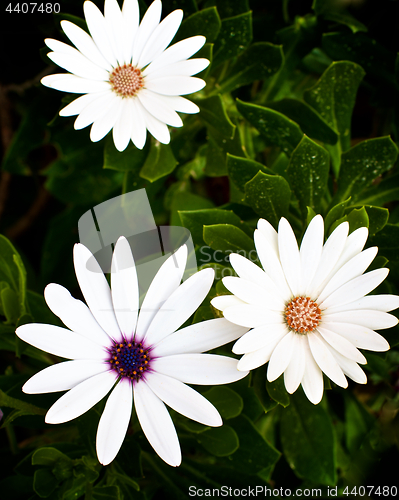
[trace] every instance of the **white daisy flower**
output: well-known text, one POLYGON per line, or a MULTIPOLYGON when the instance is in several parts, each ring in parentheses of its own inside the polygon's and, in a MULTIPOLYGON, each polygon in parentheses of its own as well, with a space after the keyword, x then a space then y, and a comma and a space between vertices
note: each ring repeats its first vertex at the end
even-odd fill
POLYGON ((307 398, 314 404, 319 403, 323 395, 323 372, 336 384, 345 388, 348 384, 346 375, 358 383, 367 383, 366 375, 357 363, 366 364, 366 359, 358 348, 374 351, 385 351, 389 349, 388 341, 373 330, 394 327, 398 322, 397 318, 387 312, 399 307, 399 297, 394 295, 366 295, 377 287, 387 276, 389 269, 377 269, 364 274, 377 253, 376 246, 362 251, 368 236, 368 229, 363 227, 356 230, 348 236, 349 226, 347 222, 340 224, 323 245, 324 233, 324 221, 318 214, 309 224, 299 249, 293 230, 286 219, 280 219, 278 234, 266 220, 260 219, 254 237, 257 253, 264 270, 244 257, 237 254, 230 254, 231 264, 239 277, 227 277, 222 280, 225 287, 234 294, 217 297, 212 300, 212 305, 223 312, 224 317, 233 323, 252 328, 236 342, 233 348, 235 354, 244 354, 238 364, 238 370, 251 370, 268 362, 267 379, 274 382, 283 372, 285 387, 289 393, 294 393, 301 383, 307 398))
POLYGON ((53 51, 47 55, 54 63, 67 70, 68 74, 56 74, 44 77, 41 81, 45 86, 62 91, 80 94, 84 94, 60 111, 61 116, 78 115, 74 125, 75 129, 81 129, 92 124, 90 137, 93 142, 100 141, 112 128, 115 146, 120 152, 126 148, 130 140, 140 149, 145 146, 147 129, 160 143, 169 143, 170 136, 167 124, 178 128, 184 124, 176 111, 195 114, 200 110, 195 104, 181 96, 199 91, 206 85, 203 80, 192 76, 206 68, 210 62, 206 59, 188 59, 205 44, 205 36, 195 36, 181 41, 167 48, 174 37, 181 23, 183 15, 182 10, 175 10, 160 23, 162 4, 160 0, 153 1, 139 24, 139 6, 137 0, 125 0, 121 10, 116 0, 105 0, 104 14, 90 1, 84 2, 84 12, 90 35, 74 24, 65 20, 61 22, 62 29, 76 48, 53 39, 46 39, 45 43, 53 51))
POLYGON ((82 415, 112 391, 107 401, 98 426, 96 447, 99 461, 104 465, 109 464, 116 456, 123 442, 131 416, 133 404, 144 433, 157 454, 170 465, 177 466, 181 463, 181 452, 176 430, 165 404, 185 416, 208 426, 221 426, 222 420, 217 410, 208 400, 186 384, 214 385, 235 382, 248 374, 237 370, 237 360, 225 356, 202 353, 237 339, 249 328, 233 325, 223 318, 209 320, 177 330, 195 311, 208 293, 214 278, 214 270, 206 269, 198 272, 180 284, 187 260, 187 248, 183 246, 164 262, 151 283, 138 314, 139 304, 139 292, 136 270, 129 244, 122 236, 116 244, 112 260, 111 289, 99 265, 87 248, 79 243, 74 249, 74 262, 77 279, 87 304, 73 298, 65 288, 56 284, 49 284, 44 291, 47 304, 69 329, 46 324, 27 324, 18 328, 16 334, 24 341, 51 354, 72 360, 50 366, 33 376, 23 387, 23 391, 30 394, 69 391, 56 401, 46 414, 45 421, 54 424, 67 422, 82 415))

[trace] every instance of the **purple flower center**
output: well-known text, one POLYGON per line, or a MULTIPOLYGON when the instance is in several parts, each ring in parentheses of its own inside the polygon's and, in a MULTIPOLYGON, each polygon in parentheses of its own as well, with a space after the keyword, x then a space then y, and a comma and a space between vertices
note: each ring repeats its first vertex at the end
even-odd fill
POLYGON ((108 361, 111 367, 119 376, 133 380, 138 381, 142 378, 143 374, 149 369, 150 363, 149 349, 144 346, 142 342, 136 343, 133 341, 129 342, 125 340, 121 343, 114 342, 112 347, 108 349, 109 355, 108 361))

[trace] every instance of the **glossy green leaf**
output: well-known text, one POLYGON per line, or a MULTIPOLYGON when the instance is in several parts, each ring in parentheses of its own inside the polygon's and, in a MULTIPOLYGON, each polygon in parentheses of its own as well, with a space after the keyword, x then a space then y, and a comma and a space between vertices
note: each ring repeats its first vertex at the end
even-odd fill
POLYGON ((147 141, 145 147, 141 150, 136 147, 130 142, 127 148, 121 152, 117 150, 114 144, 112 136, 108 135, 105 140, 104 153, 104 159, 103 168, 108 169, 126 172, 127 171, 139 172, 143 166, 149 153, 151 141, 147 141))
POLYGON ((281 441, 286 459, 293 470, 298 477, 326 485, 336 485, 335 456, 335 438, 330 417, 321 405, 314 405, 308 401, 302 390, 298 390, 291 398, 291 404, 282 412, 281 421, 281 441))
POLYGON ((258 171, 258 174, 250 181, 245 184, 245 202, 248 203, 259 216, 269 221, 273 226, 277 228, 280 218, 287 215, 291 194, 290 186, 286 180, 281 176, 264 174, 258 171))
POLYGON ((393 201, 399 200, 399 173, 394 175, 387 175, 381 182, 376 185, 371 186, 362 191, 357 197, 357 203, 363 205, 380 205, 380 206, 393 201))
MULTIPOLYGON (((182 23, 174 40, 174 42, 198 35, 205 36, 208 43, 214 42, 217 38, 221 27, 221 21, 217 9, 214 7, 210 7, 194 13, 185 19, 182 23)), ((179 8, 183 8, 180 5, 179 8)))
POLYGON ((347 214, 347 219, 349 223, 349 232, 351 233, 357 229, 361 227, 369 227, 369 218, 365 207, 358 209, 354 209, 347 214))
POLYGON ((369 220, 369 235, 372 236, 381 230, 387 224, 389 217, 389 209, 367 205, 364 207, 367 213, 369 220))
POLYGON ((233 57, 237 57, 242 53, 252 40, 252 16, 250 11, 231 17, 222 19, 221 28, 218 37, 215 42, 213 56, 213 60, 212 64, 214 68, 233 57))
POLYGON ((305 102, 297 99, 285 98, 278 101, 270 102, 267 103, 267 107, 275 110, 285 115, 298 124, 304 133, 313 139, 332 145, 336 144, 338 139, 338 133, 321 117, 319 113, 305 102))
POLYGON ((340 23, 347 26, 355 33, 359 31, 367 31, 366 26, 349 13, 344 7, 344 3, 337 2, 333 0, 314 0, 312 7, 317 15, 321 15, 324 19, 340 23))
POLYGON ((231 92, 237 88, 251 83, 257 80, 263 80, 273 75, 280 69, 283 62, 284 55, 281 46, 276 45, 266 42, 258 42, 253 44, 240 55, 235 63, 229 71, 227 76, 220 84, 220 92, 231 92))
POLYGON ((351 118, 358 87, 365 74, 361 67, 353 63, 346 61, 339 61, 331 64, 323 74, 315 85, 304 93, 304 100, 318 112, 327 123, 339 135, 339 141, 337 145, 327 147, 330 151, 334 172, 337 177, 340 167, 340 157, 342 152, 348 150, 350 146, 351 132, 351 118))
POLYGON ((181 221, 179 213, 181 211, 191 211, 205 209, 210 209, 214 206, 211 200, 189 192, 185 191, 186 192, 177 192, 174 196, 172 200, 171 207, 171 225, 181 225, 181 221))
POLYGON ((270 397, 285 408, 290 404, 290 397, 286 390, 284 383, 284 378, 282 374, 279 378, 272 382, 266 381, 266 389, 270 397))
POLYGON ((25 415, 44 415, 48 411, 33 405, 26 402, 12 397, 7 394, 0 389, 0 407, 6 407, 14 409, 23 411, 25 415))
POLYGON ((216 0, 216 5, 219 12, 222 18, 230 17, 239 14, 243 13, 248 12, 250 8, 248 0, 216 0))
POLYGON ((309 224, 313 218, 317 215, 315 211, 310 207, 305 207, 307 208, 306 223, 308 226, 309 224))
POLYGON ((214 208, 215 209, 206 209, 191 211, 178 211, 183 226, 187 228, 191 233, 194 243, 199 245, 203 240, 203 229, 204 225, 225 224, 230 224, 242 229, 250 237, 252 232, 248 227, 233 211, 214 208))
POLYGON ((8 323, 16 324, 18 318, 20 314, 19 299, 17 293, 13 289, 9 288, 3 288, 1 291, 0 297, 3 310, 8 323))
POLYGON ((281 147, 284 152, 290 155, 297 146, 303 137, 303 133, 298 125, 283 114, 268 108, 261 106, 244 102, 237 99, 237 109, 261 134, 267 144, 281 147))
POLYGON ((220 427, 211 428, 197 435, 197 441, 210 453, 216 456, 221 457, 232 455, 239 447, 239 440, 235 431, 229 425, 224 425, 220 427))
POLYGON ((274 172, 262 164, 251 159, 234 156, 230 154, 227 154, 227 167, 228 173, 230 178, 239 189, 244 192, 245 190, 245 184, 253 178, 259 171, 273 176, 274 172))
POLYGON ((334 199, 338 201, 344 200, 350 196, 354 197, 371 184, 374 179, 391 168, 395 162, 398 154, 398 148, 390 137, 381 137, 363 141, 358 144, 342 155, 341 166, 341 170, 338 181, 338 189, 334 199))
POLYGON ((201 111, 200 117, 210 126, 221 134, 231 139, 234 136, 235 126, 231 121, 226 112, 225 106, 221 96, 217 95, 202 100, 196 101, 201 111))
POLYGON ((250 252, 255 249, 253 239, 248 236, 240 229, 230 224, 216 224, 214 225, 204 225, 203 230, 203 240, 213 249, 228 252, 235 252, 244 250, 250 252))
POLYGON ((368 243, 371 246, 378 246, 379 250, 379 254, 385 257, 391 261, 395 261, 399 260, 398 248, 399 246, 399 225, 395 224, 387 223, 378 233, 373 236, 369 238, 368 243))
POLYGON ((278 402, 273 399, 269 394, 266 388, 267 379, 266 376, 267 366, 263 365, 252 372, 253 376, 252 382, 254 391, 265 412, 271 411, 273 409, 278 405, 278 402))
POLYGON ((228 387, 220 386, 216 386, 202 394, 216 407, 220 414, 223 419, 230 419, 238 416, 241 412, 243 408, 243 401, 240 395, 228 387))
POLYGON ((10 241, 4 236, 0 234, 0 281, 3 281, 7 283, 17 292, 19 289, 19 271, 16 265, 15 266, 14 256, 19 254, 10 241))
POLYGON ((33 453, 31 460, 33 465, 53 466, 57 461, 61 460, 67 463, 72 464, 72 460, 66 455, 57 449, 52 447, 43 447, 45 448, 40 448, 33 453))
POLYGON ((206 158, 205 174, 211 177, 227 176, 227 168, 226 164, 227 158, 227 154, 232 154, 236 156, 245 156, 241 143, 240 136, 236 131, 233 138, 228 138, 213 128, 208 128, 208 144, 206 158))
POLYGON ((327 235, 330 231, 331 233, 330 228, 333 223, 338 220, 344 215, 345 209, 348 205, 351 199, 350 197, 344 201, 341 202, 334 205, 328 212, 325 218, 324 223, 325 232, 327 235))
POLYGON ((329 154, 325 149, 314 142, 305 135, 302 140, 292 154, 287 170, 291 188, 298 200, 303 216, 306 216, 308 206, 312 208, 318 213, 321 201, 327 187, 329 168, 329 154))
POLYGON ((171 148, 169 144, 163 144, 157 141, 152 140, 150 150, 143 166, 140 171, 140 177, 153 182, 171 173, 175 169, 177 162, 174 156, 171 148))

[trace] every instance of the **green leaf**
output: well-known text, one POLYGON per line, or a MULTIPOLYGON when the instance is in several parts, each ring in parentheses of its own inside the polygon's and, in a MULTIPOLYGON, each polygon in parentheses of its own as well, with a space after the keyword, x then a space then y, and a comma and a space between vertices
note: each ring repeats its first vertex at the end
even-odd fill
POLYGON ((394 175, 388 175, 377 185, 373 185, 368 188, 363 190, 361 194, 357 196, 357 203, 360 205, 383 205, 389 202, 399 200, 399 173, 394 175))
POLYGON ((397 159, 398 151, 397 147, 390 137, 382 137, 363 141, 358 144, 342 155, 341 164, 341 171, 338 180, 338 190, 333 200, 341 201, 351 196, 353 197, 358 194, 372 182, 377 177, 391 168, 397 159))
POLYGON ((143 166, 149 153, 151 141, 147 141, 145 147, 141 150, 139 149, 130 142, 127 148, 121 152, 116 149, 111 135, 108 135, 105 140, 104 153, 104 159, 103 168, 125 172, 128 171, 139 172, 143 166))
POLYGON ((230 224, 217 224, 213 225, 204 225, 203 232, 203 239, 209 246, 215 250, 220 250, 231 253, 244 250, 249 253, 255 249, 253 240, 240 229, 230 224))
POLYGON ((303 133, 298 125, 283 114, 266 107, 261 106, 244 102, 237 99, 237 109, 261 134, 268 145, 273 145, 281 147, 286 154, 290 155, 302 139, 303 133))
POLYGON ((211 200, 207 199, 195 194, 186 191, 184 192, 177 192, 174 196, 172 200, 171 207, 171 219, 170 223, 172 226, 181 225, 181 221, 180 217, 179 212, 184 211, 194 211, 204 209, 210 209, 214 206, 211 200))
POLYGON ((248 203, 259 216, 266 219, 277 229, 280 218, 287 215, 291 196, 291 191, 288 183, 283 177, 276 175, 270 175, 260 172, 250 181, 245 184, 245 202, 248 203))
POLYGON ((33 453, 31 461, 32 461, 32 465, 41 465, 50 467, 55 465, 55 463, 61 460, 72 465, 72 460, 66 455, 57 449, 52 447, 44 447, 37 450, 33 453))
POLYGON ((92 493, 91 499, 94 500, 118 500, 121 498, 120 495, 120 491, 118 486, 116 485, 112 485, 108 486, 100 486, 93 488, 92 493))
POLYGON ((374 419, 366 410, 355 398, 352 394, 345 392, 345 436, 346 446, 349 452, 352 454, 356 453, 359 449, 367 434, 371 429, 375 423, 374 419))
POLYGON ((364 207, 367 213, 369 220, 369 236, 373 236, 382 229, 387 224, 389 216, 389 210, 384 208, 372 206, 369 205, 364 207))
POLYGON ((214 42, 217 38, 221 27, 221 21, 216 7, 210 7, 194 13, 183 21, 174 40, 174 42, 182 40, 193 36, 200 35, 205 36, 208 43, 214 42))
POLYGON ((19 278, 20 280, 19 271, 14 260, 14 256, 19 254, 10 241, 4 236, 0 234, 0 281, 3 281, 9 284, 13 289, 16 293, 19 289, 19 278))
POLYGON ((38 407, 15 398, 11 397, 1 390, 0 391, 0 407, 7 407, 24 411, 28 415, 44 415, 47 410, 38 407))
POLYGON ((216 5, 219 12, 222 18, 231 17, 231 16, 247 12, 249 11, 249 5, 248 0, 216 0, 216 5))
POLYGON ((223 419, 230 419, 238 416, 241 412, 243 408, 243 401, 240 395, 228 387, 220 386, 216 386, 207 391, 203 393, 203 396, 207 398, 216 408, 219 412, 223 419))
POLYGON ((26 270, 21 258, 18 254, 14 254, 13 257, 14 262, 18 270, 18 278, 19 306, 20 315, 24 314, 26 310, 26 306, 25 302, 26 298, 26 270))
POLYGON ((290 404, 290 399, 289 395, 286 390, 284 383, 284 377, 280 376, 279 378, 272 382, 266 381, 266 389, 270 397, 285 408, 290 404))
POLYGON ((269 394, 266 388, 267 379, 266 376, 266 365, 263 365, 252 372, 253 374, 252 382, 254 391, 265 412, 271 411, 273 409, 278 405, 278 402, 273 399, 269 394))
POLYGON ((283 114, 298 124, 304 133, 313 139, 332 145, 336 144, 338 140, 338 135, 316 111, 306 103, 297 99, 285 98, 281 100, 267 103, 267 107, 283 114))
POLYGON ((375 236, 370 237, 368 244, 371 246, 378 246, 379 250, 379 254, 386 257, 391 261, 395 261, 399 260, 398 250, 399 232, 399 225, 387 223, 375 236))
POLYGON ((227 176, 227 169, 226 162, 228 153, 237 156, 245 156, 241 143, 240 134, 235 132, 233 138, 228 138, 213 128, 208 128, 208 142, 206 158, 205 174, 212 177, 227 176))
POLYGON ((347 220, 349 223, 349 232, 351 233, 357 229, 361 227, 369 227, 369 218, 365 207, 358 209, 354 209, 347 214, 347 220))
POLYGON ((163 144, 152 139, 151 144, 150 151, 140 172, 139 176, 152 182, 171 173, 175 169, 177 162, 174 156, 171 148, 169 144, 163 144))
POLYGON ((302 391, 297 391, 291 398, 291 404, 282 412, 281 421, 281 441, 285 456, 291 467, 298 476, 320 484, 329 485, 336 484, 335 458, 335 438, 330 417, 321 405, 314 405, 310 403, 302 391))
POLYGON ((307 206, 318 212, 320 208, 320 204, 327 187, 329 168, 329 154, 325 149, 314 142, 305 135, 302 140, 293 153, 287 169, 287 172, 293 192, 297 198, 304 218, 307 216, 307 206))
POLYGON ((217 40, 215 41, 212 64, 214 68, 233 57, 237 57, 242 53, 252 40, 252 16, 250 11, 236 16, 222 19, 221 28, 217 40))
POLYGON ((367 31, 366 26, 349 13, 344 7, 344 4, 333 0, 314 0, 312 7, 317 15, 321 15, 324 19, 340 23, 347 26, 355 33, 359 31, 367 31))
POLYGON ((253 178, 260 171, 267 174, 272 175, 275 173, 262 164, 250 159, 234 156, 230 154, 227 154, 227 167, 228 173, 230 178, 239 189, 244 192, 245 190, 245 184, 253 178))
POLYGON ((58 486, 59 482, 52 472, 47 468, 37 470, 34 474, 33 487, 34 490, 40 498, 46 498, 50 496, 58 486))
POLYGON ((226 137, 232 139, 234 135, 235 126, 228 117, 224 104, 220 95, 216 95, 205 99, 196 101, 201 111, 200 117, 210 126, 226 137))
POLYGON ((304 93, 304 100, 317 111, 320 115, 327 123, 339 135, 339 143, 334 146, 326 146, 331 155, 333 168, 335 174, 337 177, 340 167, 340 162, 341 152, 349 149, 351 136, 351 119, 357 91, 360 83, 363 78, 365 73, 361 67, 353 63, 346 61, 339 61, 331 64, 326 70, 315 85, 304 93))
POLYGON ((336 204, 330 209, 325 218, 324 227, 325 225, 325 233, 329 235, 329 230, 332 224, 336 222, 338 220, 344 215, 345 209, 348 205, 351 199, 350 197, 346 200, 336 204))
POLYGON ((220 93, 231 92, 237 88, 251 83, 257 80, 262 80, 267 78, 279 71, 283 62, 284 55, 281 46, 276 45, 266 42, 258 42, 253 44, 240 55, 234 65, 230 68, 226 77, 220 84, 220 93))
POLYGON ((239 440, 235 431, 229 425, 224 425, 220 427, 211 428, 197 435, 197 441, 210 453, 216 456, 221 457, 232 455, 239 447, 239 440))
POLYGON ((199 244, 203 242, 203 225, 228 224, 241 228, 250 237, 252 232, 246 225, 233 211, 214 208, 215 209, 206 209, 191 211, 178 211, 183 226, 187 228, 191 233, 194 243, 199 244))
POLYGON ((18 295, 14 290, 8 287, 9 288, 3 288, 0 295, 2 307, 3 310, 8 323, 11 324, 16 324, 20 312, 18 295))

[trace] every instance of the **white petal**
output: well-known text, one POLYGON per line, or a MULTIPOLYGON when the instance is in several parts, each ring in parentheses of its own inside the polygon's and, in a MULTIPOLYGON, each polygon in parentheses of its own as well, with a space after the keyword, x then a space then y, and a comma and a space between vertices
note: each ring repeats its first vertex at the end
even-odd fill
POLYGON ((342 371, 328 349, 325 345, 325 341, 321 338, 317 332, 313 332, 307 335, 309 344, 313 357, 320 368, 333 382, 342 387, 346 388, 348 384, 346 379, 342 371))
POLYGON ((137 99, 132 99, 130 105, 132 109, 133 118, 131 139, 134 144, 138 149, 142 149, 145 145, 146 141, 147 130, 144 116, 144 112, 141 105, 137 99))
POLYGON ((325 314, 323 320, 323 326, 334 325, 336 322, 341 323, 346 323, 355 324, 372 329, 383 329, 390 328, 397 325, 398 319, 391 314, 379 311, 367 310, 355 310, 353 311, 348 311, 330 314, 325 314))
POLYGON ((287 301, 292 297, 292 293, 288 285, 278 256, 274 248, 266 237, 259 230, 255 230, 254 239, 257 252, 263 268, 266 273, 271 279, 285 301, 287 301))
POLYGON ((109 108, 105 114, 97 119, 93 124, 91 128, 90 135, 90 139, 94 142, 101 140, 113 127, 117 121, 124 105, 125 104, 122 99, 115 97, 114 105, 109 108))
POLYGON ((171 418, 164 404, 152 391, 145 382, 139 382, 134 385, 134 404, 139 421, 143 431, 149 442, 159 456, 167 463, 172 466, 178 466, 181 462, 181 452, 179 443, 175 428, 171 418))
POLYGON ((237 371, 237 360, 229 357, 209 354, 180 354, 158 358, 152 360, 151 367, 154 371, 177 379, 184 383, 206 385, 219 385, 234 382, 246 376, 248 372, 237 371))
POLYGON ((113 51, 111 43, 107 35, 107 28, 105 20, 98 8, 90 1, 85 1, 83 5, 86 21, 91 35, 97 47, 102 55, 112 67, 117 67, 117 60, 113 51))
POLYGON ((257 265, 253 262, 247 259, 241 255, 232 253, 229 256, 230 261, 235 271, 240 278, 247 280, 256 284, 263 288, 276 297, 276 300, 280 300, 284 303, 291 297, 291 293, 286 283, 283 287, 283 291, 281 291, 267 274, 257 265))
MULTIPOLYGON (((352 302, 364 296, 373 290, 387 277, 389 270, 385 268, 377 269, 353 279, 336 290, 332 293, 322 302, 318 302, 320 309, 322 310, 352 302)), ((325 314, 329 314, 327 310, 325 314)))
POLYGON ((391 311, 399 307, 399 296, 395 295, 382 294, 378 295, 370 295, 362 297, 354 302, 351 302, 344 305, 329 308, 328 311, 329 313, 346 311, 360 309, 369 309, 382 311, 386 312, 391 311))
POLYGON ((252 329, 240 338, 234 345, 232 351, 236 354, 242 354, 251 352, 262 348, 271 343, 275 346, 288 332, 287 326, 284 324, 273 324, 257 327, 252 329))
POLYGON ((244 302, 233 295, 225 295, 221 296, 218 296, 213 298, 211 301, 212 306, 219 310, 223 311, 227 308, 245 304, 245 302, 244 302))
POLYGON ((180 285, 165 302, 155 316, 148 328, 145 340, 153 345, 175 331, 194 313, 205 298, 211 287, 214 279, 214 269, 207 268, 194 274, 180 285))
POLYGON ((59 52, 49 52, 47 55, 55 64, 80 77, 90 79, 88 80, 108 81, 109 77, 109 72, 92 63, 76 49, 71 49, 76 53, 72 54, 68 54, 59 52))
POLYGON ((327 346, 335 359, 341 368, 344 374, 349 377, 357 383, 363 384, 367 383, 367 377, 365 373, 359 365, 354 361, 349 359, 331 347, 327 345, 327 346))
POLYGON ((55 74, 53 75, 46 76, 41 79, 41 83, 46 86, 61 91, 82 94, 89 93, 102 92, 110 89, 110 84, 105 81, 97 81, 79 77, 72 74, 55 74))
POLYGON ((150 285, 142 304, 138 320, 135 338, 136 342, 140 342, 146 334, 149 326, 159 309, 178 287, 181 281, 185 268, 187 260, 187 246, 183 245, 163 263, 150 285))
POLYGON ((120 381, 116 386, 110 395, 107 401, 102 415, 99 422, 96 440, 96 447, 98 459, 101 464, 106 465, 113 461, 119 451, 125 437, 131 416, 133 401, 133 392, 131 383, 125 379, 120 381))
POLYGON ((55 424, 67 422, 82 415, 100 401, 111 389, 117 379, 117 374, 108 371, 87 379, 73 388, 65 394, 52 405, 45 417, 45 422, 55 424))
POLYGON ((281 297, 272 293, 269 289, 260 286, 250 281, 241 278, 233 277, 226 277, 222 280, 225 287, 238 298, 247 303, 264 307, 266 305, 268 309, 276 311, 281 311, 285 309, 285 304, 281 297))
POLYGON ((158 357, 175 354, 194 353, 199 353, 214 349, 220 346, 235 340, 246 332, 247 328, 235 325, 222 318, 218 318, 194 324, 180 330, 168 336, 158 343, 152 351, 152 356, 158 357))
POLYGON ((308 287, 306 294, 311 296, 311 298, 317 298, 324 286, 322 286, 324 281, 328 276, 334 267, 342 253, 348 235, 349 227, 348 223, 344 222, 336 228, 327 240, 323 248, 318 267, 314 276, 308 287))
POLYGON ((275 347, 276 346, 271 343, 255 351, 247 353, 240 359, 237 366, 238 370, 243 371, 252 370, 261 366, 268 362, 275 347))
POLYGON ((154 60, 147 68, 147 73, 149 74, 153 72, 177 62, 182 61, 187 59, 197 52, 204 44, 206 40, 204 36, 195 36, 190 38, 180 41, 168 48, 161 54, 157 57, 154 60))
POLYGON ((306 395, 310 402, 314 404, 318 404, 321 400, 323 396, 323 389, 324 385, 323 380, 323 376, 322 372, 314 359, 309 346, 308 341, 303 343, 304 352, 306 357, 304 375, 301 384, 306 395))
POLYGON ((74 123, 75 130, 79 130, 86 127, 91 124, 97 120, 101 119, 105 116, 107 112, 115 106, 117 98, 109 91, 104 93, 90 94, 96 96, 96 99, 90 103, 82 110, 77 118, 74 123))
POLYGON ((131 105, 131 101, 130 99, 123 103, 120 114, 113 127, 113 138, 116 149, 121 152, 125 150, 129 143, 132 135, 134 118, 133 113, 133 109, 131 105))
POLYGON ((293 354, 289 363, 284 373, 284 383, 288 393, 292 394, 296 391, 300 384, 303 378, 305 370, 306 361, 306 357, 305 350, 307 342, 306 336, 302 335, 295 335, 294 337, 293 354))
POLYGON ((151 75, 151 77, 172 76, 192 76, 204 70, 210 64, 209 60, 202 58, 198 58, 196 59, 192 59, 180 61, 157 69, 157 66, 149 65, 143 72, 143 76, 151 75))
POLYGON ((366 359, 358 349, 352 343, 342 336, 329 329, 319 326, 317 330, 327 343, 331 346, 337 351, 344 356, 358 363, 364 364, 368 363, 366 359))
POLYGON ((105 59, 88 33, 71 22, 65 20, 60 23, 64 32, 70 40, 83 55, 95 64, 108 71, 112 70, 112 67, 109 62, 105 59))
POLYGON ((54 39, 50 39, 48 38, 44 40, 46 45, 54 52, 58 52, 62 54, 74 55, 78 51, 74 48, 69 45, 54 39))
POLYGON ((172 40, 176 33, 181 23, 183 16, 183 11, 179 9, 174 11, 165 18, 155 29, 147 41, 139 58, 137 65, 141 68, 147 65, 165 50, 172 40))
POLYGON ((194 114, 200 111, 199 107, 195 104, 187 99, 179 96, 164 96, 158 93, 158 98, 163 100, 165 103, 176 111, 185 113, 190 114, 194 114))
POLYGON ((324 235, 324 223, 323 219, 320 215, 316 215, 311 221, 303 237, 300 248, 300 255, 302 271, 301 287, 300 294, 306 294, 308 287, 314 276, 320 261, 323 247, 324 235))
POLYGON ((356 347, 368 350, 382 352, 388 350, 390 347, 386 339, 379 334, 369 328, 355 324, 323 321, 322 326, 344 337, 355 345, 356 347))
POLYGON ((146 383, 154 393, 157 396, 167 405, 177 412, 189 418, 205 425, 214 427, 222 425, 222 420, 217 410, 207 399, 191 388, 178 380, 167 376, 156 373, 150 373, 146 375, 146 383))
POLYGON ((183 123, 179 115, 160 98, 159 94, 154 93, 146 89, 142 89, 138 94, 137 97, 140 102, 145 109, 156 118, 160 121, 172 126, 181 127, 183 123))
POLYGON ((301 277, 301 261, 297 241, 294 233, 290 225, 286 219, 282 218, 279 223, 278 234, 279 255, 284 274, 288 284, 294 296, 298 295, 300 291, 301 277))
POLYGON ((52 365, 42 370, 29 379, 24 385, 22 389, 25 393, 29 394, 48 393, 69 390, 87 379, 93 376, 109 370, 108 364, 104 362, 88 361, 90 360, 80 360, 68 361, 52 365))
POLYGON ((114 54, 120 64, 128 63, 131 61, 125 59, 125 53, 126 51, 124 33, 125 22, 118 4, 116 0, 105 0, 104 9, 104 16, 106 24, 106 30, 108 38, 114 54))
POLYGON ((130 62, 132 57, 134 40, 137 33, 138 28, 139 24, 139 5, 137 0, 124 0, 122 9, 122 13, 124 20, 124 36, 125 40, 124 44, 125 56, 125 61, 130 62))
POLYGON ((271 246, 274 248, 276 255, 278 255, 278 236, 277 232, 271 224, 266 220, 261 218, 262 219, 259 219, 257 224, 257 228, 266 238, 271 246))
POLYGON ((81 96, 77 98, 69 104, 59 112, 60 116, 71 116, 80 114, 87 106, 100 97, 107 95, 109 95, 109 91, 104 92, 87 94, 81 96))
POLYGON ((279 324, 283 324, 283 316, 281 312, 272 311, 264 307, 249 305, 243 305, 241 306, 229 307, 223 311, 223 315, 227 320, 239 325, 251 328, 264 325, 279 324))
POLYGON ((145 78, 145 87, 152 91, 163 95, 176 96, 194 93, 205 87, 206 82, 200 78, 187 76, 172 76, 158 77, 150 75, 145 78))
POLYGON ((160 0, 155 0, 150 6, 146 12, 141 22, 136 35, 134 43, 133 52, 133 57, 132 62, 134 66, 136 66, 146 45, 152 34, 158 25, 160 20, 162 8, 162 4, 160 0))
POLYGON ((96 343, 106 347, 110 346, 111 342, 110 338, 97 322, 90 310, 82 301, 73 298, 67 289, 57 284, 49 284, 45 289, 44 296, 48 306, 55 315, 59 317, 66 327, 96 343))
POLYGON ((112 258, 111 271, 111 293, 113 306, 118 324, 121 331, 127 339, 132 340, 136 327, 139 305, 139 292, 137 276, 135 264, 129 244, 125 237, 121 236, 118 240, 115 246, 112 258))
POLYGON ((113 308, 110 289, 106 279, 99 265, 89 250, 83 244, 76 244, 74 248, 74 263, 76 275, 83 295, 93 315, 104 330, 116 341, 121 341, 123 338, 118 325, 113 308))
POLYGON ((271 382, 277 379, 285 370, 290 362, 292 357, 295 344, 294 338, 296 334, 290 331, 289 333, 285 335, 275 348, 272 354, 268 365, 267 376, 268 381, 271 382))
POLYGON ((104 348, 98 344, 79 334, 69 330, 52 325, 31 323, 19 327, 16 331, 17 336, 26 342, 42 350, 54 355, 70 359, 75 359, 104 360, 106 357, 106 352, 104 348))
POLYGON ((170 134, 168 128, 166 124, 160 121, 151 114, 149 113, 143 108, 144 113, 143 114, 146 126, 146 127, 150 133, 155 139, 164 144, 168 144, 170 141, 170 134))

